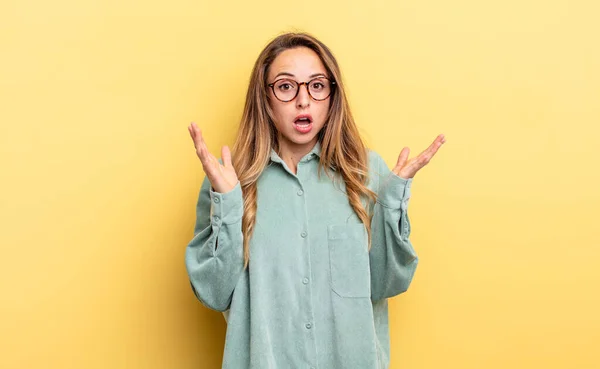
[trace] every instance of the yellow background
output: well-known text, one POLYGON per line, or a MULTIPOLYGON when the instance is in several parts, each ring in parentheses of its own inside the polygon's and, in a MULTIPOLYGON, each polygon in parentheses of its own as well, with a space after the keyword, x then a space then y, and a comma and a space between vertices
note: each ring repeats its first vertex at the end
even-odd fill
POLYGON ((392 369, 451 368, 600 368, 600 291, 598 211, 600 205, 598 149, 600 118, 600 5, 593 0, 417 1, 250 1, 230 2, 173 0, 168 2, 59 0, 55 1, 3 1, 0 6, 0 248, 0 368, 220 368, 225 330, 224 318, 195 301, 184 267, 184 248, 192 236, 197 195, 203 174, 186 127, 193 119, 203 128, 211 151, 220 156, 220 145, 233 143, 253 62, 267 42, 282 31, 310 31, 331 47, 341 64, 355 116, 366 141, 392 165, 403 146, 411 147, 411 157, 427 147, 437 134, 446 133, 447 141, 433 161, 415 177, 410 209, 413 242, 421 261, 409 292, 391 300, 392 369))

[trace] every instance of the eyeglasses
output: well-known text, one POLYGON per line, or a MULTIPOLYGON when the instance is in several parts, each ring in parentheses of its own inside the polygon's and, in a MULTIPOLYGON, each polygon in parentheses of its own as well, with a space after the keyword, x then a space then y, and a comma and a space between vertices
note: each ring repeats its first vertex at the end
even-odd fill
POLYGON ((294 80, 285 78, 280 79, 267 85, 272 88, 274 94, 277 99, 283 102, 288 102, 293 100, 297 97, 301 85, 306 85, 308 94, 315 100, 320 101, 327 99, 331 94, 335 85, 335 81, 331 81, 329 78, 323 77, 318 77, 306 82, 298 82, 294 80))

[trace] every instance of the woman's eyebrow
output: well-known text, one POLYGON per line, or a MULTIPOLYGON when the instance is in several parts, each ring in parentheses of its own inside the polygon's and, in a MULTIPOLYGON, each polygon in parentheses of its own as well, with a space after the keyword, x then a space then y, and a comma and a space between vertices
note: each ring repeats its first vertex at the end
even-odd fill
MULTIPOLYGON (((287 72, 280 72, 273 78, 276 78, 283 75, 286 76, 295 77, 295 75, 291 73, 287 72)), ((325 76, 325 74, 323 73, 317 73, 309 76, 309 78, 313 78, 319 76, 325 76)))

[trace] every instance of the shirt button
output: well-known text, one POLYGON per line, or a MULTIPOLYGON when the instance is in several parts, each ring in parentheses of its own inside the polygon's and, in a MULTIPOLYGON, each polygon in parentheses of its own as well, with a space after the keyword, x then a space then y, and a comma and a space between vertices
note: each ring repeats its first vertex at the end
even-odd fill
POLYGON ((309 281, 308 278, 304 278, 302 282, 304 283, 302 284, 308 284, 309 281))
POLYGON ((306 238, 307 234, 307 232, 302 232, 301 235, 302 238, 306 238))
POLYGON ((215 197, 214 200, 215 203, 219 203, 219 201, 220 201, 218 197, 215 197))
POLYGON ((304 190, 298 190, 297 193, 298 196, 302 196, 304 192, 302 191, 304 190))
POLYGON ((311 329, 312 326, 311 323, 306 323, 305 327, 308 329, 311 329))

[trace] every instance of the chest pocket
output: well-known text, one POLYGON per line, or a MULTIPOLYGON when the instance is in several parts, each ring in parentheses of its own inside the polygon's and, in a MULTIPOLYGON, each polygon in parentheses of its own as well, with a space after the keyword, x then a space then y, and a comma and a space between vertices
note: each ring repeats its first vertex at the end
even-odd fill
POLYGON ((349 224, 329 225, 327 230, 331 277, 331 287, 334 292, 342 297, 370 297, 370 270, 368 249, 368 236, 365 227, 361 222, 357 224, 349 224))

